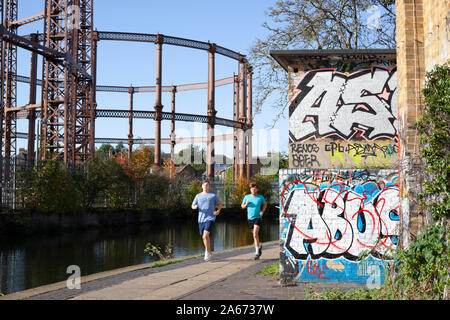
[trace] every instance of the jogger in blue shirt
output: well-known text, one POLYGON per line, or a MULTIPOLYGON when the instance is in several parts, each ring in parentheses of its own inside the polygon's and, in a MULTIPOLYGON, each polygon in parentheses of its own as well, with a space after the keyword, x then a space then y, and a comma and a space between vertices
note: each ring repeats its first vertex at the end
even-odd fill
POLYGON ((212 255, 211 251, 210 242, 210 234, 212 230, 216 217, 219 214, 222 207, 222 204, 216 194, 209 192, 210 186, 210 182, 206 180, 202 182, 202 186, 203 192, 196 195, 191 206, 193 210, 199 209, 198 221, 200 234, 202 237, 205 248, 205 256, 204 260, 209 261, 212 255))

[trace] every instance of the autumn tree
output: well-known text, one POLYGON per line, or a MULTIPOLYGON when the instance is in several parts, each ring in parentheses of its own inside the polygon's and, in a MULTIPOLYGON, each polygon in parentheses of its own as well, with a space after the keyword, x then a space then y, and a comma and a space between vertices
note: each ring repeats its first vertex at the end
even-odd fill
POLYGON ((128 166, 130 171, 131 171, 134 178, 139 180, 144 178, 149 172, 150 168, 154 162, 154 148, 150 146, 144 145, 140 145, 134 152, 133 150, 132 158, 129 162, 128 166))

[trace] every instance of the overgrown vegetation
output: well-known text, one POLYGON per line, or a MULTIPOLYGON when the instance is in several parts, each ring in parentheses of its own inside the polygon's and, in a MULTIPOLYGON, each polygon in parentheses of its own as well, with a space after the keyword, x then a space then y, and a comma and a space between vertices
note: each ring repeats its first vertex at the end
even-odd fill
POLYGON ((148 150, 144 148, 138 152, 134 161, 126 161, 122 163, 113 157, 97 157, 85 165, 74 168, 66 168, 62 162, 50 160, 40 161, 37 166, 17 173, 16 208, 30 212, 39 212, 65 214, 83 211, 88 212, 101 208, 118 210, 128 208, 143 210, 148 208, 161 209, 168 215, 179 215, 189 209, 186 191, 189 186, 190 181, 182 177, 170 178, 165 170, 155 173, 149 173, 151 163, 145 160, 143 155, 149 155, 148 150))
POLYGON ((243 177, 237 179, 235 185, 231 190, 230 201, 233 206, 240 206, 245 195, 250 194, 250 190, 249 186, 250 182, 256 182, 258 186, 258 194, 262 195, 267 201, 271 198, 272 192, 270 181, 267 177, 259 175, 255 175, 250 179, 243 177))
MULTIPOLYGON (((115 152, 102 153, 97 152, 96 157, 83 166, 67 167, 60 161, 53 160, 39 161, 36 167, 16 172, 16 209, 27 212, 36 212, 66 214, 72 214, 78 212, 91 212, 97 210, 115 210, 128 209, 145 210, 149 208, 158 209, 161 217, 180 217, 191 213, 191 204, 196 194, 202 192, 200 180, 187 176, 179 175, 170 179, 170 169, 164 166, 160 169, 152 169, 153 163, 153 147, 142 145, 134 151, 131 160, 124 156, 125 152, 107 145, 100 150, 115 152)), ((243 179, 236 184, 226 178, 225 185, 225 199, 220 200, 230 203, 229 198, 233 198, 233 204, 238 207, 244 196, 249 193, 249 180, 243 179)), ((258 183, 260 193, 268 200, 271 194, 270 183, 266 177, 255 175, 252 180, 258 183)))
POLYGON ((151 243, 147 243, 145 248, 144 253, 146 253, 153 257, 158 257, 158 259, 164 261, 173 258, 173 250, 172 246, 168 245, 162 246, 155 245, 151 243))
POLYGON ((280 272, 279 273, 280 267, 280 263, 278 262, 276 262, 272 264, 268 266, 267 266, 261 270, 256 274, 260 275, 264 275, 262 276, 268 275, 275 276, 279 276, 280 272))
POLYGON ((400 248, 395 251, 389 274, 385 282, 379 289, 361 289, 345 291, 334 289, 317 294, 310 289, 306 291, 308 299, 369 299, 373 300, 388 299, 448 299, 449 271, 449 262, 450 258, 449 245, 450 237, 448 225, 448 220, 450 216, 449 193, 450 179, 449 175, 450 123, 450 70, 449 63, 442 66, 437 66, 427 74, 425 86, 423 92, 425 105, 422 116, 417 125, 422 145, 422 155, 427 169, 424 190, 420 197, 423 211, 431 215, 431 222, 407 248, 400 248))

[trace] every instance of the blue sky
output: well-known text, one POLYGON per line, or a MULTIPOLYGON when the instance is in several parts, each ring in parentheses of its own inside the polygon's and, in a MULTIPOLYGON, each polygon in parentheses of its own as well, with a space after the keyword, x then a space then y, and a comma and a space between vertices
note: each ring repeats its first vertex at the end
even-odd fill
MULTIPOLYGON (((268 7, 274 4, 275 0, 230 0, 226 1, 212 0, 126 1, 95 0, 94 4, 95 8, 94 21, 95 28, 100 31, 114 31, 148 33, 153 34, 157 33, 202 41, 209 41, 246 55, 257 38, 263 38, 267 31, 261 25, 267 19, 264 14, 268 7)), ((98 59, 97 84, 127 86, 131 84, 135 86, 155 85, 156 48, 155 44, 112 41, 100 41, 98 45, 98 59)), ((162 85, 171 85, 206 82, 208 62, 207 52, 199 50, 163 45, 163 64, 162 85)), ((272 142, 262 134, 272 122, 274 111, 269 102, 254 119, 254 131, 260 138, 254 148, 254 156, 263 155, 271 148, 272 142)), ((177 92, 176 111, 197 114, 206 114, 206 90, 177 92)), ((108 119, 98 118, 96 122, 96 137, 105 137, 126 138, 128 133, 128 121, 124 119, 108 119)), ((233 94, 232 84, 216 89, 216 108, 218 117, 232 118, 233 94)), ((129 94, 99 92, 97 96, 98 108, 127 109, 129 104, 129 94)), ((238 72, 238 62, 216 54, 216 79, 226 78, 238 72)), ((19 19, 41 12, 44 6, 44 0, 20 0, 19 5, 19 19)), ((154 134, 154 124, 152 120, 134 120, 134 137, 152 138, 154 134)), ((288 119, 281 119, 276 127, 279 140, 273 144, 275 148, 279 147, 283 151, 287 151, 288 139, 288 119)), ((155 98, 153 93, 142 93, 134 95, 134 105, 136 110, 153 110, 155 98)), ((29 76, 29 53, 19 48, 18 74, 29 76)), ((18 83, 18 106, 26 105, 28 99, 28 85, 18 83)), ((18 32, 22 35, 43 30, 42 21, 22 27, 18 32)), ((194 123, 177 122, 176 126, 178 135, 194 131, 194 123)), ((231 154, 231 144, 217 143, 216 153, 231 154)), ((163 111, 170 111, 170 93, 163 93, 163 111)), ((163 120, 162 129, 162 137, 169 137, 171 123, 163 120)), ((18 132, 27 131, 27 121, 18 120, 18 132)), ((216 126, 216 133, 231 133, 231 129, 216 126)), ((26 146, 26 142, 18 139, 18 148, 26 146)), ((42 66, 39 62, 38 77, 42 77, 42 66)), ((162 145, 163 151, 168 152, 170 147, 162 145)), ((181 149, 187 145, 179 145, 176 149, 181 149)))

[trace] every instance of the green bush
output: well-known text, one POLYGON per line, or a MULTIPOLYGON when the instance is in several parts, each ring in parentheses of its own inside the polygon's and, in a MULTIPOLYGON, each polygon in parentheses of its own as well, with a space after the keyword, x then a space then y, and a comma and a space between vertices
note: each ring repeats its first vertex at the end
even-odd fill
POLYGON ((422 155, 425 161, 428 172, 428 178, 425 184, 425 190, 421 196, 423 207, 429 211, 433 219, 437 221, 443 218, 450 219, 450 200, 449 196, 450 182, 450 166, 449 162, 450 152, 450 72, 449 62, 445 65, 441 66, 436 66, 434 70, 428 72, 424 89, 423 88, 424 100, 424 109, 422 117, 418 123, 418 130, 421 136, 421 142, 423 146, 422 155))
POLYGON ((51 212, 63 214, 75 212, 79 207, 79 200, 78 195, 74 187, 74 181, 62 163, 58 161, 47 160, 39 162, 38 166, 32 169, 28 169, 22 172, 17 175, 17 182, 18 186, 17 191, 18 203, 24 208, 30 210, 38 210, 46 212, 51 212))
POLYGON ((165 176, 157 174, 148 174, 141 182, 141 191, 137 203, 139 208, 145 209, 146 208, 157 208, 162 209, 164 208, 165 200, 169 193, 169 189, 170 179, 165 176))
POLYGON ((232 206, 240 206, 244 197, 248 194, 250 193, 249 186, 249 182, 250 182, 247 178, 243 177, 236 179, 234 186, 232 187, 230 199, 232 206))
POLYGON ((196 195, 202 192, 203 191, 201 183, 199 180, 193 180, 189 185, 188 190, 187 188, 186 202, 187 200, 186 204, 190 207, 196 195))

